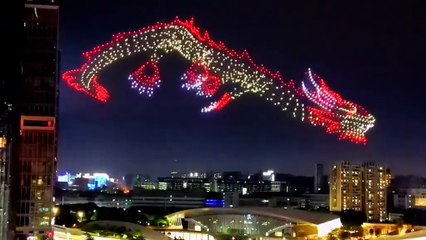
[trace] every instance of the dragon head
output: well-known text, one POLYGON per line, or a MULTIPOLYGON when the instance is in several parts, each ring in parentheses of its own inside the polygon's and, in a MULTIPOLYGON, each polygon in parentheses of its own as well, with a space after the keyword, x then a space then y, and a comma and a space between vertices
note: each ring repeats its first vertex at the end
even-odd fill
POLYGON ((339 134, 339 138, 348 140, 357 143, 366 144, 367 140, 365 135, 368 130, 374 126, 375 118, 362 107, 354 103, 342 98, 339 94, 329 89, 325 81, 308 69, 307 76, 308 81, 303 81, 301 86, 303 93, 309 101, 308 108, 309 120, 311 124, 325 127, 327 132, 331 134, 339 134))

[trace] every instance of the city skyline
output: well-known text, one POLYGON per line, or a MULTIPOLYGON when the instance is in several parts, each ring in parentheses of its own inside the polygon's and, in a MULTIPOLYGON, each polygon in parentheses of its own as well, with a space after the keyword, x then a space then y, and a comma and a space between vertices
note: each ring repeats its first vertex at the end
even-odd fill
POLYGON ((272 168, 279 172, 291 172, 302 175, 313 175, 314 163, 323 163, 326 167, 338 161, 373 161, 387 166, 396 174, 423 174, 417 164, 425 155, 423 134, 425 117, 416 109, 416 104, 421 105, 421 65, 415 56, 426 51, 420 40, 424 31, 415 25, 421 18, 414 5, 389 5, 383 8, 378 4, 352 6, 341 4, 335 6, 295 3, 251 4, 243 2, 186 5, 166 2, 117 4, 112 1, 102 2, 86 2, 75 1, 63 3, 60 32, 61 72, 80 66, 82 58, 81 53, 109 40, 114 33, 139 29, 159 21, 167 22, 178 16, 184 20, 194 16, 197 26, 209 32, 214 40, 221 40, 234 49, 241 51, 246 49, 256 61, 281 72, 286 80, 293 79, 299 85, 307 68, 311 67, 344 97, 364 105, 377 119, 376 126, 367 133, 370 142, 365 147, 345 142, 338 142, 334 136, 325 135, 322 131, 296 121, 251 96, 232 103, 220 112, 203 114, 198 110, 206 103, 182 89, 179 80, 188 67, 187 63, 177 56, 170 56, 160 62, 162 86, 150 100, 131 91, 127 76, 142 63, 146 56, 139 56, 116 64, 102 75, 102 82, 111 89, 111 102, 103 104, 72 91, 61 81, 60 102, 59 171, 66 169, 80 171, 82 167, 90 171, 100 168, 115 175, 135 172, 149 172, 159 176, 174 170, 180 171, 186 169, 214 170, 219 169, 249 171, 272 168), (364 14, 359 18, 353 8, 364 14), (406 166, 397 166, 401 161, 407 162, 406 166), (96 10, 104 14, 91 14, 96 10), (408 77, 414 83, 407 83, 408 77), (334 6, 341 11, 333 11, 334 6), (277 23, 271 28, 271 22, 277 23), (401 13, 397 18, 395 12, 401 13))

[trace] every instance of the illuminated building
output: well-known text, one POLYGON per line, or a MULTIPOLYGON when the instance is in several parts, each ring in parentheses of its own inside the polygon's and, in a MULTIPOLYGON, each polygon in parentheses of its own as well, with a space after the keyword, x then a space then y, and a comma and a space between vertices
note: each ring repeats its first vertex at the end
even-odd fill
POLYGON ((363 181, 364 199, 363 203, 365 212, 368 220, 377 220, 382 222, 388 219, 387 210, 387 189, 390 183, 390 175, 387 169, 383 166, 379 166, 375 163, 370 162, 363 164, 363 181))
POLYGON ((330 211, 335 211, 339 212, 351 209, 358 211, 362 211, 362 164, 357 162, 344 162, 333 166, 330 176, 330 211))
POLYGON ((206 207, 224 207, 225 202, 221 193, 206 192, 198 189, 185 191, 173 190, 146 190, 141 188, 135 187, 133 192, 132 201, 132 207, 155 207, 164 209, 171 208, 177 208, 184 209, 206 207))
POLYGON ((212 183, 212 191, 217 192, 236 192, 244 194, 248 194, 256 192, 270 192, 271 190, 271 181, 264 180, 244 179, 246 180, 236 179, 215 179, 212 183))
MULTIPOLYGON (((58 38, 58 17, 59 9, 55 1, 29 0, 27 1, 16 1, 22 4, 17 12, 12 9, 17 20, 17 25, 12 27, 13 32, 3 34, 12 36, 15 42, 10 45, 11 49, 18 45, 9 61, 17 65, 11 66, 7 65, 7 73, 2 78, 2 85, 6 87, 6 96, 1 92, 2 98, 7 97, 5 102, 8 113, 6 139, 10 144, 7 148, 7 159, 10 163, 10 184, 10 199, 8 221, 11 239, 24 239, 29 235, 49 235, 51 231, 51 226, 53 199, 53 188, 55 180, 57 149, 58 84, 59 65, 58 38)), ((0 115, 4 115, 3 106, 0 115)))
POLYGON ((350 210, 361 211, 365 213, 368 221, 384 221, 388 219, 387 212, 387 188, 390 182, 390 175, 387 169, 374 163, 346 162, 342 162, 332 167, 330 177, 330 211, 335 212, 350 210))
POLYGON ((209 176, 209 174, 205 172, 197 172, 193 171, 195 172, 190 172, 181 174, 182 178, 208 178, 209 176))
POLYGON ((248 239, 321 239, 334 229, 338 228, 342 226, 339 216, 332 214, 301 210, 266 207, 234 207, 230 208, 202 208, 185 210, 166 215, 172 229, 179 229, 206 232, 213 235, 218 234, 222 234, 225 232, 231 232, 243 236, 248 239))
POLYGON ((152 180, 150 176, 142 174, 138 174, 136 177, 134 184, 132 186, 132 190, 134 186, 135 187, 141 187, 141 188, 150 190, 157 189, 158 187, 158 182, 152 180))
POLYGON ((109 175, 105 173, 95 173, 92 175, 86 175, 82 177, 90 179, 88 185, 89 190, 100 189, 102 189, 106 187, 108 182, 110 181, 109 175))
POLYGON ((208 179, 202 178, 188 177, 190 178, 169 177, 159 177, 158 180, 158 185, 160 190, 174 190, 195 189, 203 189, 206 191, 210 191, 210 183, 208 179))
POLYGON ((406 209, 410 208, 421 209, 426 209, 426 188, 409 188, 411 189, 406 189, 404 194, 397 194, 393 195, 394 207, 399 208, 406 209))
POLYGON ((58 192, 55 196, 55 204, 58 205, 84 204, 93 203, 98 207, 109 207, 120 208, 125 209, 132 206, 132 202, 131 201, 131 197, 124 194, 110 194, 102 192, 84 191, 67 190, 58 192))
POLYGON ((83 191, 88 190, 104 190, 102 191, 118 189, 120 184, 118 179, 110 177, 107 173, 81 173, 73 174, 66 172, 65 174, 61 174, 57 176, 57 187, 58 187, 64 190, 79 190, 83 191))

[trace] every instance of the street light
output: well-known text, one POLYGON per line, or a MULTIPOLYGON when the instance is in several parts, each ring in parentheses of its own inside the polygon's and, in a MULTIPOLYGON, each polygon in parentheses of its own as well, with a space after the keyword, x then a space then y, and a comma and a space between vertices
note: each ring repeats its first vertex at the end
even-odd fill
POLYGON ((83 220, 84 212, 82 211, 78 211, 77 214, 79 218, 79 219, 80 224, 83 220))
POLYGON ((52 209, 54 216, 57 216, 59 212, 59 208, 57 207, 53 207, 52 209))
POLYGON ((55 224, 55 220, 57 215, 58 215, 59 209, 58 207, 53 207, 52 210, 53 214, 53 218, 51 219, 51 223, 52 225, 55 224))

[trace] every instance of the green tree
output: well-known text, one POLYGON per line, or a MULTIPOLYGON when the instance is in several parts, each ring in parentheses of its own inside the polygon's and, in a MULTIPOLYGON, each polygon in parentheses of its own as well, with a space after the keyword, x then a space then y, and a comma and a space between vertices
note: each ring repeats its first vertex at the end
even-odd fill
POLYGON ((169 224, 169 223, 166 217, 162 216, 156 216, 153 220, 153 225, 155 226, 159 226, 163 227, 164 226, 168 226, 169 224))
POLYGON ((145 240, 145 237, 144 237, 142 232, 138 231, 137 231, 133 233, 133 239, 138 240, 145 240))
POLYGON ((96 211, 95 210, 90 218, 90 221, 95 221, 99 220, 98 217, 99 219, 98 214, 98 212, 96 211))
POLYGON ((90 233, 86 232, 84 233, 85 239, 86 240, 94 240, 94 238, 90 233))

